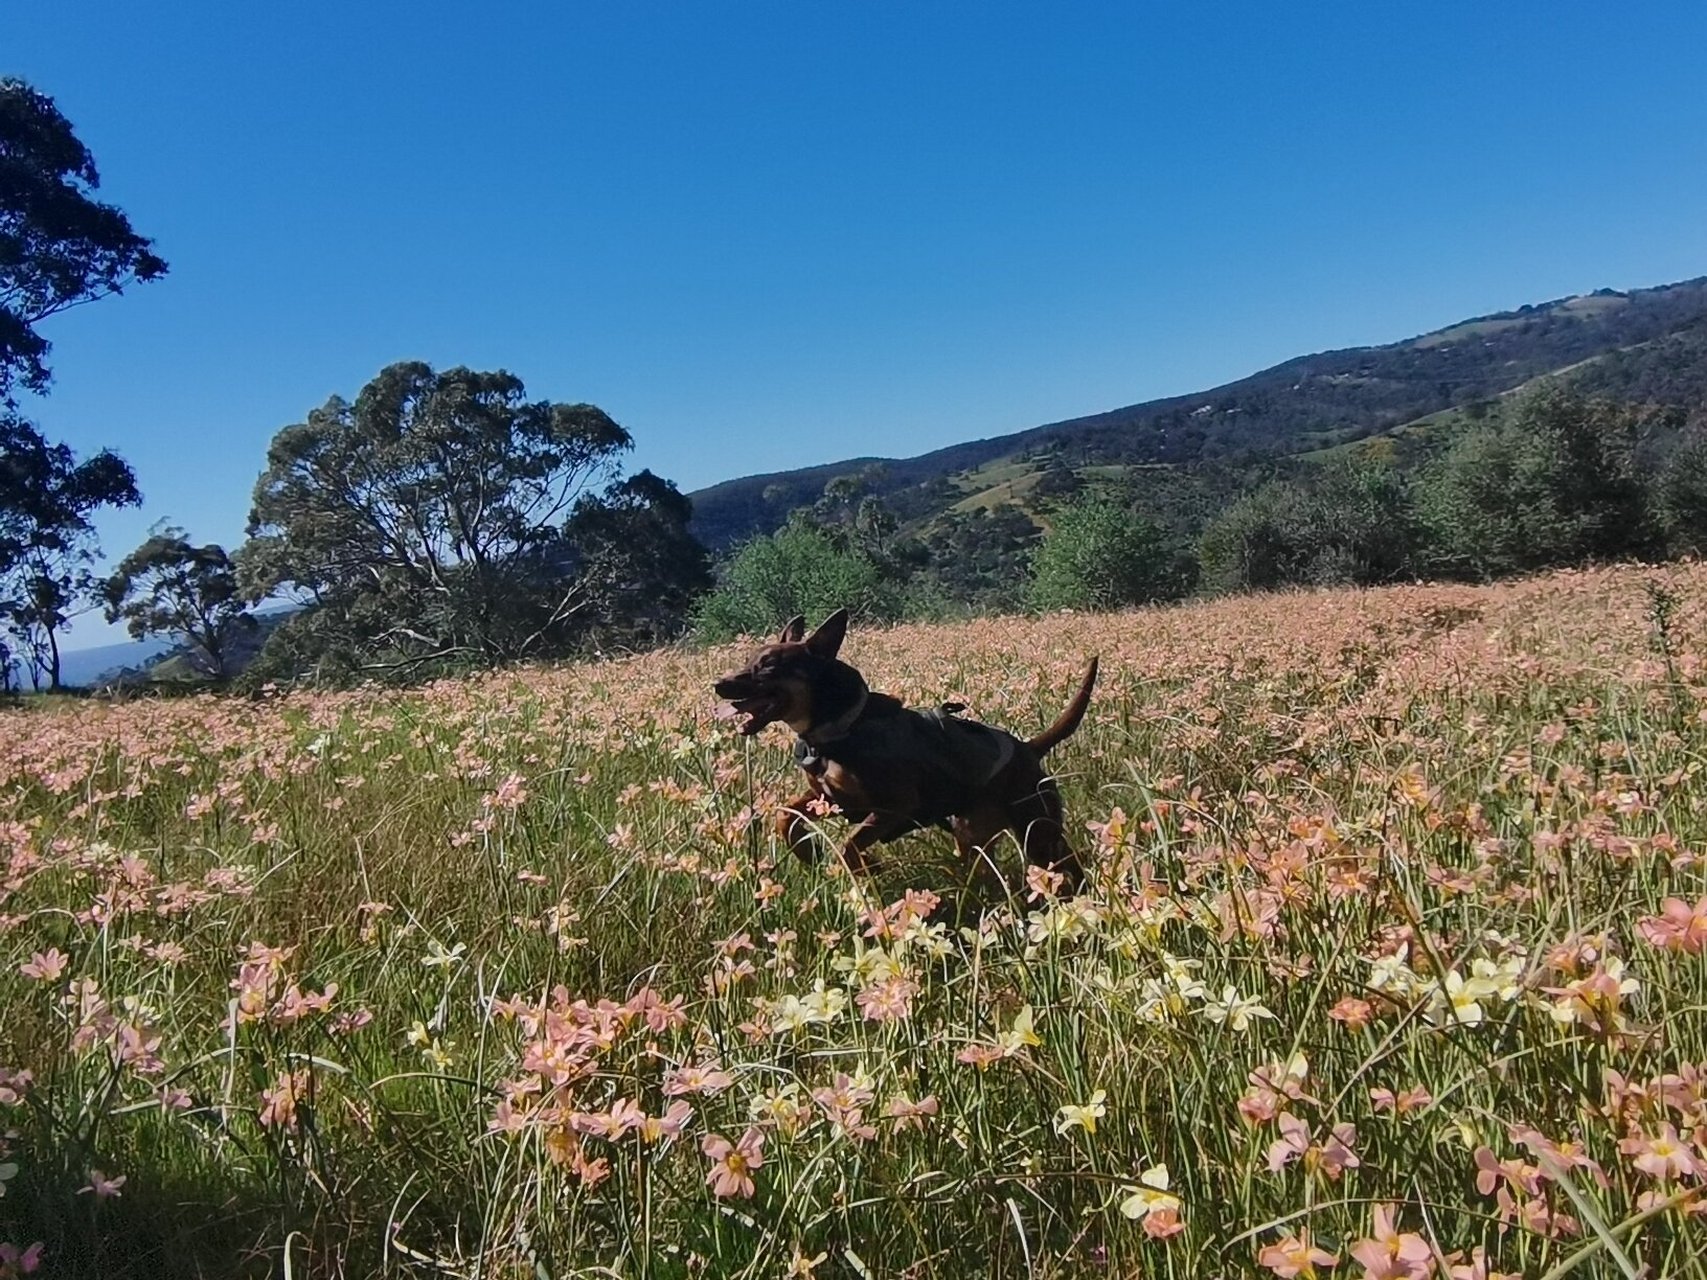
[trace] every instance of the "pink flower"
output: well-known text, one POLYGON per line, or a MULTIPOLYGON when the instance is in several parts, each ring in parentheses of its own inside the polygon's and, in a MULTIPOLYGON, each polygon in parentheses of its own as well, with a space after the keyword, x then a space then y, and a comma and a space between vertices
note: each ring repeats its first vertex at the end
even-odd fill
POLYGON ((662 1093, 667 1097, 675 1097, 692 1094, 717 1094, 734 1083, 733 1075, 710 1064, 696 1064, 682 1067, 666 1074, 662 1087, 662 1093))
POLYGON ((1707 1172, 1691 1150, 1680 1138, 1674 1126, 1669 1122, 1661 1125, 1658 1135, 1639 1134, 1619 1141, 1620 1151, 1635 1158, 1630 1162, 1636 1170, 1659 1179, 1698 1177, 1707 1172))
POLYGON ((1358 1138, 1355 1126, 1349 1123, 1335 1124, 1324 1142, 1315 1145, 1311 1142, 1308 1126, 1296 1116, 1286 1112, 1278 1120, 1281 1137, 1271 1144, 1267 1154, 1267 1162, 1270 1172, 1277 1172, 1295 1159, 1302 1157, 1308 1172, 1319 1172, 1330 1180, 1335 1180, 1347 1169, 1359 1167, 1361 1162, 1352 1147, 1358 1138))
POLYGON ((64 974, 70 958, 56 948, 50 947, 47 952, 35 952, 30 959, 19 966, 19 972, 24 976, 33 980, 47 982, 55 981, 64 974))
POLYGON ((1328 1016, 1353 1031, 1360 1030, 1372 1020, 1375 1012, 1373 1005, 1367 1001, 1357 998, 1348 996, 1340 999, 1328 1012, 1328 1016))
POLYGON ((1148 1237, 1155 1239, 1166 1239, 1185 1231, 1185 1225, 1180 1216, 1180 1210, 1176 1208, 1163 1208, 1147 1214, 1142 1221, 1142 1228, 1148 1237))
POLYGON ((1398 1116, 1427 1106, 1433 1102, 1433 1095, 1424 1086, 1416 1086, 1396 1094, 1389 1089, 1378 1087, 1368 1091, 1375 1111, 1391 1111, 1398 1116))
POLYGON ((1541 1235, 1553 1237, 1575 1236, 1581 1233, 1580 1223, 1571 1215, 1554 1210, 1544 1197, 1536 1196, 1516 1208, 1516 1220, 1523 1229, 1541 1235))
POLYGON ((12 1069, 0 1067, 0 1105, 8 1106, 16 1104, 29 1090, 33 1082, 33 1074, 27 1069, 12 1069))
POLYGON ((32 1274, 40 1268, 45 1246, 38 1241, 21 1250, 11 1242, 0 1242, 0 1280, 11 1280, 11 1277, 32 1274))
POLYGON ((1510 1129, 1510 1137, 1524 1146, 1541 1161, 1549 1175, 1557 1178, 1562 1170, 1577 1168, 1587 1171, 1603 1189, 1610 1185, 1604 1170, 1588 1153, 1582 1142, 1569 1140, 1556 1143, 1534 1128, 1517 1124, 1510 1129), (1549 1160, 1557 1167, 1548 1167, 1549 1160))
POLYGON ((1376 1205, 1373 1212, 1373 1237, 1357 1241, 1348 1251, 1363 1267, 1367 1280, 1425 1280, 1434 1270, 1434 1254, 1428 1243, 1414 1233, 1396 1231, 1393 1222, 1393 1209, 1386 1205, 1376 1205))
POLYGON ((1361 1162, 1351 1145, 1357 1141, 1356 1127, 1348 1122, 1334 1125, 1327 1140, 1306 1154, 1306 1166, 1318 1169, 1330 1180, 1336 1179, 1347 1169, 1360 1167, 1361 1162), (1312 1166, 1311 1155, 1316 1157, 1312 1166))
POLYGON ((875 1127, 864 1122, 863 1107, 873 1099, 872 1091, 845 1073, 837 1073, 831 1086, 813 1090, 811 1097, 825 1112, 838 1134, 867 1142, 876 1136, 875 1127))
POLYGON ((763 1166, 762 1150, 765 1139, 760 1129, 750 1127, 735 1144, 720 1135, 707 1135, 702 1142, 702 1152, 714 1163, 706 1179, 717 1197, 751 1198, 756 1190, 752 1173, 763 1166))
POLYGON ((1310 1233, 1305 1228, 1296 1235, 1288 1235, 1275 1243, 1264 1247, 1258 1253, 1258 1263, 1273 1272, 1283 1280, 1290 1280, 1294 1277, 1315 1277, 1317 1266, 1332 1267, 1338 1264, 1338 1257, 1314 1246, 1310 1233))
POLYGON ((482 805, 489 809, 517 809, 527 800, 528 794, 523 776, 518 773, 510 773, 500 784, 496 791, 483 798, 482 805))
POLYGON ((980 1071, 985 1070, 994 1063, 1001 1060, 1008 1055, 1002 1046, 982 1043, 974 1043, 966 1046, 956 1056, 956 1062, 977 1067, 980 1071))
POLYGON ((298 1123, 297 1110, 298 1104, 308 1090, 311 1080, 309 1069, 281 1072, 273 1086, 262 1092, 263 1105, 258 1122, 265 1128, 279 1128, 294 1132, 298 1123))
POLYGON ((1648 942, 1657 948, 1698 955, 1707 947, 1707 896, 1703 896, 1693 907, 1677 897, 1667 898, 1660 915, 1644 917, 1636 925, 1637 932, 1648 942))
POLYGON ((1309 1148, 1309 1131, 1306 1122, 1287 1112, 1279 1117, 1281 1136, 1269 1146, 1267 1157, 1267 1166, 1270 1172, 1278 1172, 1293 1160, 1303 1155, 1309 1148))
POLYGON ((1035 866, 1029 866, 1026 875, 1028 894, 1028 900, 1033 901, 1052 899, 1057 897, 1065 880, 1064 875, 1035 866))
POLYGON ((121 1175, 115 1178, 109 1178, 97 1169, 91 1169, 89 1184, 79 1190, 78 1194, 92 1193, 99 1201, 118 1197, 127 1180, 127 1175, 121 1175))
POLYGON ((1243 1118, 1253 1126, 1269 1122, 1278 1114, 1281 1103, 1280 1096, 1265 1087, 1246 1091, 1238 1100, 1237 1108, 1243 1118))
POLYGON ((335 998, 340 986, 335 982, 327 984, 322 993, 304 992, 294 981, 288 987, 280 1001, 269 1013, 269 1021, 281 1025, 290 1025, 316 1013, 326 1011, 335 998))
POLYGON ((665 1137, 673 1139, 680 1136, 693 1114, 691 1106, 684 1101, 678 1100, 669 1106, 662 1117, 646 1121, 646 1135, 649 1141, 656 1140, 656 1137, 665 1137))
POLYGON ((912 999, 920 990, 919 985, 911 979, 897 975, 866 988, 855 999, 866 1020, 881 1022, 903 1021, 912 1014, 912 999))
POLYGON ((1539 1193, 1539 1170, 1518 1158, 1501 1161, 1496 1158, 1490 1148, 1484 1146, 1475 1150, 1474 1161, 1478 1172, 1476 1182, 1477 1190, 1484 1195, 1493 1194, 1502 1181, 1509 1184, 1511 1189, 1533 1196, 1539 1193))
POLYGON ((356 1010, 343 1012, 335 1016, 329 1028, 333 1035, 349 1035, 372 1023, 374 1015, 370 1009, 364 1008, 356 1010))
POLYGON ((582 1130, 613 1141, 617 1140, 632 1130, 641 1126, 647 1117, 636 1099, 619 1099, 609 1108, 608 1112, 595 1113, 588 1118, 589 1127, 582 1130))
POLYGON ((1451 1255, 1448 1273, 1450 1280, 1522 1280, 1518 1274, 1502 1272, 1491 1269, 1484 1248, 1478 1244, 1471 1251, 1469 1263, 1460 1261, 1462 1255, 1458 1253, 1451 1255))
POLYGON ((893 1097, 886 1105, 883 1115, 894 1120, 896 1130, 907 1128, 923 1129, 927 1118, 936 1117, 940 1105, 934 1094, 914 1102, 902 1096, 893 1097))

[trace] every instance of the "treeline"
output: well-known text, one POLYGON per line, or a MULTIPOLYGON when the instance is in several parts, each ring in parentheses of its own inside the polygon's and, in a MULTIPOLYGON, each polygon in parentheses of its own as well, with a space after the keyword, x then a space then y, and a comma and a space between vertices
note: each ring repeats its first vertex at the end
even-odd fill
POLYGON ((1230 485, 1229 474, 1145 469, 1097 483, 1060 467, 1048 469, 1028 496, 1038 515, 1007 505, 989 511, 949 512, 920 537, 903 538, 870 477, 841 477, 813 505, 795 510, 784 529, 741 546, 721 569, 719 587, 697 609, 698 626, 710 638, 764 630, 776 617, 823 614, 843 602, 879 621, 1032 608, 1102 609, 1209 594, 1318 585, 1373 585, 1426 578, 1476 580, 1603 560, 1698 554, 1707 547, 1707 420, 1689 421, 1677 411, 1650 413, 1551 380, 1497 405, 1481 405, 1433 455, 1403 459, 1390 440, 1373 440, 1311 463, 1277 459, 1244 473, 1244 486, 1230 485))
POLYGON ((0 599, 9 645, 0 652, 0 678, 59 688, 59 637, 74 617, 97 607, 136 636, 173 636, 199 675, 222 682, 242 667, 244 681, 419 679, 466 668, 660 643, 683 633, 691 604, 711 586, 709 557, 688 531, 689 505, 673 484, 647 471, 625 476, 619 462, 632 443, 628 433, 596 406, 531 400, 512 374, 401 363, 384 369, 351 403, 336 397, 275 436, 253 495, 246 542, 236 549, 194 544, 180 528, 159 528, 104 578, 91 571, 99 552, 90 517, 97 508, 140 501, 132 469, 110 451, 83 462, 15 416, 0 424, 0 528, 7 530, 0 580, 11 587, 0 599), (291 610, 254 653, 255 608, 265 602, 291 610))
POLYGON ((81 594, 139 635, 174 635, 202 676, 222 681, 243 667, 243 682, 413 680, 479 666, 657 645, 694 633, 707 640, 768 632, 779 618, 847 607, 866 619, 938 618, 1030 609, 1103 609, 1217 593, 1315 585, 1371 585, 1423 578, 1484 579, 1592 561, 1697 554, 1707 547, 1707 422, 1640 411, 1553 381, 1475 413, 1431 453, 1405 458, 1390 439, 1366 442, 1312 462, 1278 459, 1244 484, 1164 469, 1044 469, 1026 496, 1036 514, 1013 506, 949 512, 919 526, 904 526, 869 473, 836 477, 777 532, 749 540, 715 568, 689 530, 689 502, 665 479, 619 470, 629 435, 597 407, 530 401, 513 375, 400 363, 381 372, 352 403, 336 398, 276 435, 254 492, 247 541, 233 553, 162 528, 100 580, 83 569, 95 553, 87 515, 96 505, 136 501, 135 478, 111 453, 80 463, 14 419, 5 426, 12 530, 27 494, 40 523, 12 577, 36 586, 3 607, 43 683, 55 683, 58 632, 81 594), (258 639, 253 606, 283 598, 296 610, 258 639))

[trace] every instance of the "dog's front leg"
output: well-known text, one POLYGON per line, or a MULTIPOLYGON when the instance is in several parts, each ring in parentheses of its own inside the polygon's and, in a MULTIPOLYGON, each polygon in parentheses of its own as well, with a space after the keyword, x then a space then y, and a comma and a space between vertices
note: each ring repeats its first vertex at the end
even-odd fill
POLYGON ((860 873, 876 870, 876 861, 867 857, 867 852, 872 846, 895 839, 914 829, 917 824, 905 816, 873 813, 856 825, 841 850, 841 859, 851 872, 860 873))

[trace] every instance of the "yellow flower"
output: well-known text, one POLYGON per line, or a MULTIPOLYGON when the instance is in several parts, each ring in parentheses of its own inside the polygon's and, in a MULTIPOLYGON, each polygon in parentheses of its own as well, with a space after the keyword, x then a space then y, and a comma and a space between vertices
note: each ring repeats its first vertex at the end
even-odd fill
POLYGON ((816 1273, 816 1268, 828 1258, 827 1252, 820 1252, 815 1256, 808 1258, 797 1244, 793 1250, 791 1261, 783 1274, 786 1280, 811 1280, 816 1273))
POLYGON ((1021 1052, 1026 1046, 1038 1046, 1043 1043, 1034 1030, 1034 1017, 1032 1007, 1027 1003, 1017 1012, 1011 1027, 1007 1032, 998 1033, 997 1042, 1003 1053, 1010 1056, 1021 1052))
POLYGON ((1082 1105, 1068 1104, 1059 1108, 1056 1123, 1056 1133, 1065 1135, 1071 1128, 1078 1127, 1083 1128, 1087 1134, 1095 1134, 1098 1119, 1106 1115, 1106 1091, 1098 1088, 1091 1096, 1088 1102, 1082 1105))

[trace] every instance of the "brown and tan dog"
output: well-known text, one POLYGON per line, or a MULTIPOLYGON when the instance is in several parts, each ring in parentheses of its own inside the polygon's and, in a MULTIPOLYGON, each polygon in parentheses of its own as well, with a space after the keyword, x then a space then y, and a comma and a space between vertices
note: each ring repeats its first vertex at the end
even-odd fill
POLYGON ((1094 657, 1073 700, 1050 727, 1028 741, 974 720, 956 718, 957 704, 926 712, 908 709, 896 698, 869 690, 859 671, 837 658, 850 619, 839 609, 808 637, 803 616, 791 619, 775 642, 760 649, 747 666, 715 682, 714 692, 745 718, 740 730, 750 736, 772 722, 783 721, 797 732, 796 759, 807 775, 809 789, 778 813, 778 834, 805 860, 814 860, 817 847, 805 816, 815 800, 834 804, 855 825, 840 854, 854 872, 868 867, 867 849, 934 824, 951 830, 963 857, 984 849, 1006 829, 1017 835, 1028 863, 1062 875, 1068 892, 1081 888, 1084 874, 1066 838, 1059 789, 1040 764, 1043 755, 1075 731, 1086 712, 1098 668, 1094 657))

